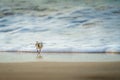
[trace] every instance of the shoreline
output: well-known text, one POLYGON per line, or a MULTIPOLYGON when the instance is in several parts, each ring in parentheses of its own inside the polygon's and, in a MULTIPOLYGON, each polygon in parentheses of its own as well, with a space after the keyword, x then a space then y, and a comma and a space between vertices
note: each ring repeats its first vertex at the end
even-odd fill
MULTIPOLYGON (((110 54, 114 53, 115 54, 120 54, 120 52, 81 52, 77 51, 79 52, 75 51, 77 52, 73 51, 75 52, 69 51, 71 52, 67 51, 62 51, 64 52, 60 51, 62 52, 56 51, 43 51, 40 53, 82 53, 86 54, 91 53, 97 54, 98 53, 106 54, 106 53, 110 54)), ((17 53, 37 53, 37 51, 22 51, 12 50, 8 50, 4 51, 0 50, 0 52, 8 52, 12 53, 10 52, 17 53)))
POLYGON ((22 62, 119 62, 120 60, 120 56, 119 54, 115 54, 99 53, 43 53, 43 52, 38 55, 38 53, 21 52, 0 52, 0 62, 3 63, 7 63, 22 62))

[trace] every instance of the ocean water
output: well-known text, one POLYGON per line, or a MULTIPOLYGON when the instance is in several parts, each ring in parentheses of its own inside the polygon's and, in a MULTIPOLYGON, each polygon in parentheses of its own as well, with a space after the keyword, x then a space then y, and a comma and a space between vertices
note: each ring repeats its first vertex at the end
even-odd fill
POLYGON ((0 50, 3 51, 9 50, 11 51, 15 50, 16 51, 36 51, 35 49, 35 45, 34 45, 36 41, 43 42, 44 46, 42 50, 44 52, 120 52, 120 5, 120 0, 0 0, 0 50))

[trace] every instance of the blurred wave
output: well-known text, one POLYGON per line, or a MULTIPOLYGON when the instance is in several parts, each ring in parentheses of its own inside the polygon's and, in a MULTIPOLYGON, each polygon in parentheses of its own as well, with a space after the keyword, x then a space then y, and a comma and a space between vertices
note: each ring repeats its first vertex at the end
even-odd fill
POLYGON ((65 52, 116 52, 120 52, 120 23, 120 0, 68 0, 18 0, 0 0, 0 50, 30 50, 35 51, 35 49, 34 45, 35 41, 40 41, 44 42, 44 46, 43 51, 65 52))

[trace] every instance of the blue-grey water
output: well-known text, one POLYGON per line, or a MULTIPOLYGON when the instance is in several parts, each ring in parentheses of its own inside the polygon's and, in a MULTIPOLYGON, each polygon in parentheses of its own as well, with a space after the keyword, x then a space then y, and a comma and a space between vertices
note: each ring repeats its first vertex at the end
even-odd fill
POLYGON ((31 51, 35 51, 35 49, 34 45, 36 41, 41 41, 45 44, 42 51, 67 52, 120 52, 120 0, 35 0, 31 2, 33 0, 0 0, 0 50, 10 50, 27 51, 25 50, 31 51))

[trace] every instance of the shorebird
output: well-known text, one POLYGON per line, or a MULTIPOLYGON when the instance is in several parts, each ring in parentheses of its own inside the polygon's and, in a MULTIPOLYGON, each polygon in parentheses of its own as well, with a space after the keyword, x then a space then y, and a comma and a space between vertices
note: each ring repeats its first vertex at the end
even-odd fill
POLYGON ((40 44, 37 40, 35 46, 36 47, 38 55, 41 53, 41 50, 43 46, 43 45, 42 41, 40 44))

